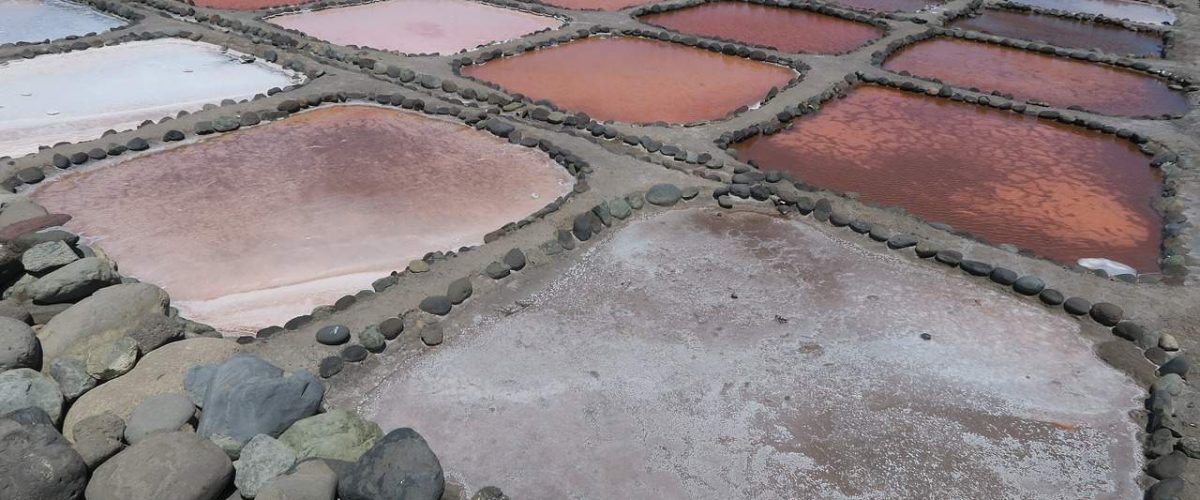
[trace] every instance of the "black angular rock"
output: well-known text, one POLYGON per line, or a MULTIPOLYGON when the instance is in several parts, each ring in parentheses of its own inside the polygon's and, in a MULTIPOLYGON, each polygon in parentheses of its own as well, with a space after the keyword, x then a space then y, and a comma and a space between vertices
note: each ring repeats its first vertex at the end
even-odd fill
POLYGON ((338 481, 338 495, 343 500, 440 500, 445 490, 443 471, 439 461, 422 436, 410 428, 401 428, 390 432, 382 438, 355 463, 338 481))

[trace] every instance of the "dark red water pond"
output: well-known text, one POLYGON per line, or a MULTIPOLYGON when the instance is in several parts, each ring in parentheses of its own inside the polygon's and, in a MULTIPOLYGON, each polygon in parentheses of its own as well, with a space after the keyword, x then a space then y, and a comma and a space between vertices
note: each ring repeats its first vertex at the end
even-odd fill
POLYGON ((688 34, 732 40, 755 45, 769 47, 788 52, 833 54, 849 51, 881 36, 884 30, 870 25, 804 10, 762 5, 739 1, 720 1, 672 11, 644 16, 640 18, 647 23, 688 34))
POLYGON ((1143 272, 1158 270, 1161 219, 1150 203, 1160 194, 1161 178, 1130 142, 1112 136, 1007 112, 871 86, 856 89, 844 99, 827 103, 817 115, 798 120, 790 130, 749 140, 738 145, 739 157, 767 168, 788 171, 814 185, 835 190, 859 192, 864 200, 901 207, 927 220, 944 222, 995 244, 1011 243, 1059 262, 1074 263, 1078 258, 1097 257, 1119 261, 1143 272))
POLYGON ((1060 107, 1078 106, 1099 113, 1128 116, 1152 116, 1187 112, 1188 106, 1184 93, 1171 90, 1164 81, 1132 70, 1062 58, 1025 50, 959 39, 937 38, 904 48, 886 61, 884 68, 894 71, 907 71, 916 76, 934 78, 956 86, 1011 93, 1018 99, 1035 99, 1060 107))
POLYGON ((868 10, 884 12, 915 12, 930 6, 941 4, 943 2, 939 0, 833 0, 831 3, 853 9, 868 10))
POLYGON ((765 97, 771 87, 782 87, 796 74, 792 69, 678 44, 632 37, 593 37, 464 68, 463 75, 489 81, 535 100, 545 99, 564 109, 585 112, 595 119, 640 123, 660 121, 681 123, 720 118, 740 106, 755 104, 765 97))
POLYGON ((1065 48, 1096 49, 1116 54, 1142 56, 1158 56, 1162 54, 1163 37, 1147 32, 1137 32, 1114 25, 1080 21, 1056 16, 986 8, 979 16, 961 18, 950 23, 949 27, 977 31, 985 33, 1047 43, 1065 48))
POLYGON ((653 3, 657 0, 542 0, 542 3, 567 9, 616 11, 635 6, 653 3))

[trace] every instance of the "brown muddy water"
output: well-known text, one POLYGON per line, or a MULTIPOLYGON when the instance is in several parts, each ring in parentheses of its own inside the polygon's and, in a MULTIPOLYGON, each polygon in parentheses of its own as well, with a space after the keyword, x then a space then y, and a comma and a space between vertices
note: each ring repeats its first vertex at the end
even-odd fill
POLYGON ((986 9, 978 16, 960 18, 950 23, 947 27, 978 31, 989 34, 1042 42, 1066 48, 1095 49, 1115 54, 1139 56, 1161 56, 1163 48, 1163 38, 1152 33, 1128 30, 1118 26, 1092 22, 1086 22, 1056 16, 996 9, 986 9))
POLYGON ((426 438, 452 479, 472 490, 496 483, 512 498, 567 499, 970 499, 995 498, 1128 499, 1140 496, 1141 443, 1131 413, 1141 407, 1142 389, 1099 359, 1075 321, 1017 297, 969 282, 970 278, 873 251, 825 234, 801 222, 745 212, 688 209, 630 223, 584 253, 577 262, 528 297, 530 305, 513 314, 485 313, 462 333, 402 364, 363 403, 363 412, 386 429, 411 426, 426 438))
POLYGON ((534 100, 547 99, 563 110, 588 113, 593 119, 640 123, 657 122, 682 123, 721 118, 738 107, 753 105, 761 101, 772 87, 784 87, 796 73, 788 68, 668 42, 632 37, 612 37, 602 36, 583 39, 463 68, 463 75, 495 83, 511 91, 523 94, 534 100))
POLYGON ((1076 106, 1103 114, 1126 116, 1155 116, 1187 112, 1188 104, 1185 93, 1169 89, 1165 81, 1131 70, 1048 55, 1026 50, 959 39, 937 38, 906 47, 890 57, 883 66, 890 71, 907 71, 918 77, 933 78, 955 86, 1010 93, 1020 100, 1039 100, 1058 107, 1076 106))
POLYGON ((734 0, 707 3, 673 11, 647 15, 640 18, 643 22, 687 34, 731 40, 748 44, 774 48, 783 52, 833 54, 852 50, 883 35, 883 30, 870 25, 804 10, 762 5, 734 0))
POLYGON ((248 333, 310 311, 317 305, 330 304, 343 295, 371 288, 371 283, 428 252, 481 244, 484 234, 530 214, 571 189, 570 175, 539 151, 514 145, 465 126, 396 110, 365 106, 340 106, 314 110, 280 121, 207 139, 201 142, 59 177, 44 184, 31 196, 50 210, 74 215, 67 227, 95 241, 120 264, 123 273, 162 286, 185 315, 229 333, 248 333))
POLYGON ((863 200, 902 208, 927 220, 944 222, 994 244, 1009 243, 1067 265, 1086 257, 1114 259, 1143 272, 1157 272, 1162 220, 1151 204, 1160 195, 1161 177, 1130 142, 1096 132, 1002 111, 873 86, 864 86, 852 91, 846 98, 829 102, 815 115, 794 121, 794 127, 778 134, 753 138, 736 146, 740 159, 753 161, 764 168, 787 171, 815 186, 860 194, 863 200))

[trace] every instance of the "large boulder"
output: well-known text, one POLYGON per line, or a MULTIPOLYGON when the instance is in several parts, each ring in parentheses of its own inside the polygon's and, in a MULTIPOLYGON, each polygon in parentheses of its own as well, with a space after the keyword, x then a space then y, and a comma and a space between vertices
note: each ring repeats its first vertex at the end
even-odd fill
POLYGON ((236 471, 235 476, 235 484, 243 497, 248 498, 254 498, 263 487, 276 477, 282 475, 294 466, 296 461, 296 454, 290 447, 269 436, 261 434, 251 439, 242 449, 238 460, 233 464, 236 471))
POLYGON ((63 241, 45 241, 34 245, 23 253, 21 259, 23 266, 28 273, 40 273, 70 264, 80 259, 70 244, 63 241))
POLYGON ((381 439, 354 464, 339 481, 338 492, 341 500, 439 500, 445 489, 444 475, 439 461, 421 435, 409 428, 402 428, 390 432, 381 439))
POLYGON ((111 261, 98 257, 88 257, 74 262, 51 272, 40 278, 29 287, 29 296, 36 304, 49 304, 73 302, 88 296, 100 289, 120 283, 120 277, 111 261))
POLYGON ((259 491, 256 497, 259 500, 333 500, 336 494, 338 479, 336 474, 323 460, 309 460, 298 464, 293 470, 286 474, 275 478, 259 491))
POLYGON ((233 480, 233 467, 225 453, 212 442, 190 432, 167 432, 153 435, 119 453, 98 467, 86 489, 87 500, 167 499, 175 500, 217 500, 233 480))
POLYGON ((156 316, 165 317, 168 313, 169 298, 165 291, 152 285, 141 283, 132 283, 112 286, 99 291, 62 312, 49 321, 40 333, 45 358, 49 360, 63 356, 83 356, 92 346, 104 344, 125 336, 130 336, 149 318, 156 316))
POLYGON ((128 419, 134 409, 149 397, 162 394, 184 392, 184 377, 189 367, 200 364, 219 363, 227 359, 238 351, 239 345, 235 342, 223 339, 195 338, 172 343, 145 355, 133 370, 86 393, 75 402, 66 415, 64 427, 68 439, 73 439, 72 428, 76 423, 90 416, 110 412, 124 419, 128 419))
POLYGON ((218 442, 235 457, 239 448, 260 433, 276 438, 295 422, 316 413, 324 394, 324 386, 313 374, 302 370, 286 376, 282 370, 256 356, 238 355, 226 361, 203 376, 189 376, 188 383, 205 385, 201 416, 197 432, 218 442))
POLYGON ((195 408, 188 397, 179 393, 169 393, 149 397, 136 407, 131 414, 125 427, 124 437, 127 442, 134 444, 157 432, 167 432, 180 430, 191 421, 195 414, 195 408))
POLYGON ((29 368, 40 371, 42 363, 42 350, 40 342, 32 329, 25 322, 9 317, 0 316, 0 372, 18 368, 29 368))
POLYGON ((352 412, 338 409, 322 414, 316 415, 297 421, 280 436, 280 440, 295 450, 299 459, 314 458, 324 458, 355 462, 384 435, 376 423, 364 419, 352 412))
POLYGON ((73 427, 73 432, 75 439, 75 449, 82 457, 89 469, 93 469, 123 449, 126 445, 121 441, 126 428, 125 422, 119 417, 111 413, 104 413, 99 415, 95 415, 81 421, 73 427))
POLYGON ((47 415, 38 409, 25 409, 0 418, 0 496, 6 499, 23 500, 76 500, 82 498, 87 479, 87 467, 82 457, 71 447, 69 442, 57 431, 47 415))
POLYGON ((61 417, 64 398, 56 382, 49 377, 37 371, 26 368, 21 368, 0 373, 0 415, 25 408, 36 407, 45 412, 53 422, 58 423, 61 417))

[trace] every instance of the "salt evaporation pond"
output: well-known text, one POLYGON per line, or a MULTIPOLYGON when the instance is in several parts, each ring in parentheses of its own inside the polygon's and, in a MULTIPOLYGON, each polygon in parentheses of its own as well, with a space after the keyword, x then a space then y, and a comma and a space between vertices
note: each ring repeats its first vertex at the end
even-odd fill
POLYGON ((323 40, 337 44, 363 46, 406 53, 454 53, 499 41, 514 39, 538 31, 561 26, 562 22, 554 18, 466 0, 388 0, 388 1, 292 14, 271 18, 270 22, 285 28, 294 29, 323 40))
POLYGON ((94 33, 101 33, 126 24, 125 20, 101 12, 84 5, 61 0, 0 0, 0 44, 23 42, 38 42, 94 33))
POLYGON ((1128 140, 1007 112, 867 85, 853 91, 844 99, 828 102, 817 114, 797 120, 792 128, 774 135, 757 137, 737 145, 739 159, 753 161, 764 168, 787 171, 813 185, 836 190, 858 192, 864 200, 903 208, 927 220, 943 222, 995 244, 1010 243, 1068 265, 1080 258, 1099 257, 1119 261, 1143 272, 1157 271, 1162 222, 1151 203, 1160 196, 1161 176, 1128 140))
POLYGON ((763 5, 735 0, 712 2, 672 11, 642 16, 641 20, 647 23, 687 34, 733 40, 748 44, 769 47, 785 52, 833 54, 849 51, 881 36, 884 30, 871 25, 804 10, 763 5))
POLYGON ((618 11, 630 7, 655 3, 656 0, 541 0, 544 4, 568 9, 585 10, 618 11))
POLYGON ((833 0, 831 3, 853 9, 886 12, 914 12, 943 3, 943 0, 833 0))
POLYGON ((306 0, 196 0, 194 5, 205 7, 234 10, 255 10, 273 7, 306 3, 306 0))
POLYGON ((482 244, 484 234, 532 213, 572 188, 571 176, 540 151, 515 145, 457 123, 389 109, 365 106, 346 106, 320 109, 275 122, 91 170, 61 176, 33 193, 34 199, 51 210, 75 216, 67 227, 93 239, 120 263, 122 272, 163 287, 184 314, 228 333, 246 333, 287 320, 364 288, 426 253, 482 244))
POLYGON ((1131 116, 1155 116, 1185 113, 1188 109, 1186 94, 1170 89, 1165 81, 1133 70, 1069 59, 1016 48, 951 38, 937 38, 906 47, 887 60, 883 66, 890 71, 906 71, 918 77, 934 78, 955 86, 1010 93, 1020 100, 1039 100, 1058 107, 1078 106, 1087 110, 1110 115, 1131 116))
POLYGON ((1099 15, 1115 19, 1127 19, 1131 21, 1149 24, 1173 24, 1177 16, 1168 8, 1143 2, 1124 0, 1011 0, 1018 4, 1070 12, 1099 15))
POLYGON ((0 63, 0 156, 16 156, 38 151, 38 146, 65 141, 72 142, 97 138, 108 129, 129 129, 146 120, 157 120, 183 110, 194 111, 209 103, 216 103, 224 99, 245 99, 274 87, 284 87, 302 80, 277 66, 259 62, 245 64, 216 45, 177 39, 161 39, 136 42, 0 63))
POLYGON ((580 261, 528 297, 532 304, 509 316, 492 312, 411 362, 402 363, 363 403, 364 413, 385 428, 412 427, 426 438, 451 478, 469 490, 497 483, 513 498, 587 498, 722 499, 1058 498, 1125 499, 1140 497, 1141 443, 1131 413, 1141 408, 1142 390, 1126 376, 1101 361, 1074 321, 1029 302, 941 271, 829 236, 805 224, 753 213, 690 209, 633 222, 581 256, 580 261))
POLYGON ((586 113, 594 119, 641 123, 661 121, 679 123, 720 118, 740 106, 756 104, 762 100, 772 87, 783 87, 797 74, 789 68, 673 43, 634 37, 605 37, 587 38, 467 67, 462 70, 463 75, 489 81, 535 100, 545 99, 566 110, 586 113))
POLYGON ((979 16, 959 18, 947 27, 978 31, 989 34, 1042 42, 1066 48, 1095 49, 1117 54, 1140 56, 1161 56, 1163 49, 1163 36, 1148 32, 1132 31, 1115 25, 1082 21, 1056 16, 999 9, 984 9, 979 16))

